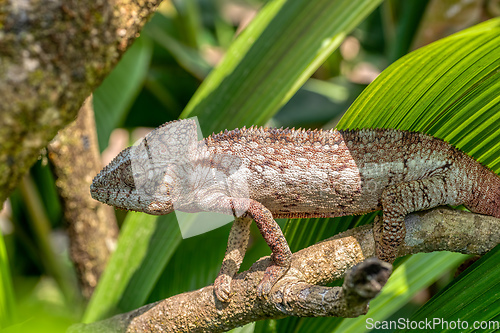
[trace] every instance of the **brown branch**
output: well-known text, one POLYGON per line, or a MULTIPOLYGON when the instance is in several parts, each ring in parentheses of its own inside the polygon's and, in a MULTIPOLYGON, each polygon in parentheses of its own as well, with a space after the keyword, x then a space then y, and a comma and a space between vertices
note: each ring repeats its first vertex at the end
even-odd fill
POLYGON ((89 190, 93 177, 101 170, 101 165, 91 98, 90 96, 80 110, 77 120, 62 130, 48 146, 50 160, 57 179, 56 183, 64 208, 64 216, 67 223, 70 242, 70 256, 76 268, 80 287, 85 298, 89 299, 106 264, 115 246, 118 233, 118 229, 114 212, 112 207, 98 203, 90 197, 89 190))
POLYGON ((128 47, 137 36, 143 25, 162 0, 102 0, 90 1, 66 0, 64 1, 0 1, 0 23, 2 27, 0 41, 0 109, 2 113, 0 120, 0 201, 4 201, 26 171, 36 160, 41 150, 56 135, 57 131, 76 118, 77 113, 83 102, 111 70, 128 47))
MULTIPOLYGON (((326 284, 343 276, 345 272, 356 264, 375 255, 373 232, 373 224, 350 230, 300 251, 294 254, 289 272, 274 287, 268 300, 257 299, 255 291, 269 262, 268 257, 259 260, 249 270, 237 275, 231 286, 234 293, 229 304, 222 304, 215 297, 212 285, 190 292, 181 294, 96 323, 75 325, 70 328, 70 333, 96 332, 220 332, 255 321, 270 318, 282 318, 289 315, 302 316, 356 316, 362 314, 367 309, 356 309, 351 312, 339 305, 345 301, 345 295, 340 289, 320 287, 315 285, 326 284)), ((438 208, 433 210, 409 215, 406 219, 407 237, 398 255, 402 256, 413 253, 443 250, 473 254, 483 254, 497 245, 500 241, 500 220, 496 218, 443 208, 438 208)), ((358 289, 358 294, 363 292, 358 289)))

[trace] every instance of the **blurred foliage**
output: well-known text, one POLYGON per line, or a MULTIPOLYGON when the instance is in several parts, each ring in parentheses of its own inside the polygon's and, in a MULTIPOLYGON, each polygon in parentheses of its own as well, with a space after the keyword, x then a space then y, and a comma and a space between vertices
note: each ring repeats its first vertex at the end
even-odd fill
MULTIPOLYGON (((334 0, 296 1, 294 6, 283 0, 263 1, 209 0, 164 1, 141 35, 93 96, 100 148, 118 152, 109 138, 115 128, 125 128, 131 135, 137 127, 155 127, 182 115, 198 115, 206 136, 213 130, 258 123, 285 127, 333 127, 358 96, 341 126, 390 126, 425 130, 450 140, 497 171, 500 164, 499 149, 498 58, 479 33, 463 43, 464 50, 479 50, 467 59, 449 63, 461 58, 454 40, 439 41, 448 44, 449 54, 435 54, 435 62, 418 63, 418 53, 413 53, 397 69, 389 69, 367 90, 365 88, 382 71, 411 50, 500 14, 498 2, 483 0, 465 2, 456 0, 387 0, 377 7, 378 2, 334 0), (264 39, 252 40, 269 24, 273 29, 286 29, 287 45, 270 30, 262 34, 264 39), (454 66, 464 75, 452 74, 448 83, 437 82, 448 77, 440 71, 454 66), (483 61, 483 69, 459 61, 483 61), (440 96, 431 101, 417 96, 440 96), (254 22, 247 30, 244 27, 257 14, 254 22), (298 24, 293 19, 302 18, 304 26, 298 24), (408 94, 402 94, 402 86, 408 87, 408 94), (412 91, 417 97, 408 97, 412 91)), ((139 214, 126 215, 117 253, 89 305, 76 296, 76 279, 69 259, 61 207, 54 185, 54 180, 44 157, 32 169, 28 178, 10 198, 8 208, 0 216, 0 329, 11 325, 4 332, 63 332, 69 324, 85 319, 88 322, 116 312, 127 311, 149 302, 210 284, 215 279, 224 253, 230 225, 183 241, 173 214, 159 219, 139 214), (117 278, 120 283, 106 285, 106 279, 117 278), (143 232, 138 240, 137 231, 143 232)), ((425 318, 438 313, 440 317, 464 318, 461 313, 468 312, 468 318, 498 318, 498 307, 490 306, 490 312, 481 311, 483 304, 491 305, 499 299, 498 272, 495 270, 499 255, 494 250, 457 279, 452 280, 452 272, 463 256, 446 253, 420 255, 398 261, 399 268, 380 297, 372 302, 373 318, 425 318), (467 297, 473 297, 476 307, 464 307, 467 297), (480 279, 478 288, 463 289, 480 279), (425 306, 421 307, 433 295, 439 293, 425 306)), ((294 252, 338 232, 372 221, 373 215, 346 218, 279 221, 294 252)), ((344 320, 340 318, 287 318, 250 324, 243 331, 247 332, 307 332, 364 329, 364 318, 344 320)), ((255 225, 242 269, 248 268, 259 257, 270 254, 255 225)), ((494 29, 491 25, 483 30, 485 34, 494 29)))

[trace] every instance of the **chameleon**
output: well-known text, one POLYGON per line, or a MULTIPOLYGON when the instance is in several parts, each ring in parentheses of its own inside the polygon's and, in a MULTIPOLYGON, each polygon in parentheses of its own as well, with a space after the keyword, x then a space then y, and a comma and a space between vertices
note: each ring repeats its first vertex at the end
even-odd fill
POLYGON ((390 263, 394 261, 405 236, 404 216, 412 212, 429 209, 441 205, 465 205, 471 212, 500 217, 500 177, 474 159, 443 140, 422 133, 390 129, 316 130, 253 127, 223 131, 198 141, 196 123, 191 118, 167 123, 154 130, 134 146, 126 148, 95 177, 91 186, 91 194, 94 199, 119 208, 157 215, 168 214, 175 209, 186 212, 216 212, 235 216, 221 270, 214 283, 215 296, 224 303, 230 300, 232 278, 238 271, 246 250, 251 222, 255 221, 263 237, 272 251, 270 264, 257 288, 257 296, 266 298, 273 286, 288 271, 292 255, 286 240, 275 218, 303 218, 357 215, 382 210, 381 226, 373 228, 377 258, 390 263))

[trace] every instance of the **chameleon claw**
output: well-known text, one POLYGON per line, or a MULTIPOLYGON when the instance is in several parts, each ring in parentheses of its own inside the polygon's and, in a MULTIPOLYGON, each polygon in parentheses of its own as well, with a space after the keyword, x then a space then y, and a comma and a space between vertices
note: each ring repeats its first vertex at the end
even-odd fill
POLYGON ((262 299, 267 300, 269 294, 270 294, 271 290, 275 283, 285 275, 289 268, 289 266, 285 267, 276 265, 270 265, 266 270, 263 278, 257 287, 257 296, 262 299))
POLYGON ((267 284, 263 284, 262 282, 258 285, 257 289, 256 294, 257 292, 257 297, 261 299, 266 300, 268 299, 267 295, 269 294, 272 287, 267 284))
POLYGON ((232 278, 229 276, 225 274, 220 274, 216 279, 214 283, 214 291, 216 296, 219 301, 223 302, 227 302, 230 300, 231 294, 231 284, 232 278))

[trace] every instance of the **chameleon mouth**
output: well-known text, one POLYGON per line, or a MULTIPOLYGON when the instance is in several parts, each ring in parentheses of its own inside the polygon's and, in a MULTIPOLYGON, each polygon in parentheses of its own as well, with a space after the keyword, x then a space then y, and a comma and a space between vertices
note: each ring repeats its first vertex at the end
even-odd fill
POLYGON ((98 187, 93 184, 90 187, 90 189, 91 197, 96 200, 102 202, 108 203, 108 200, 112 193, 112 191, 106 190, 102 188, 98 187))
POLYGON ((90 191, 92 195, 95 193, 96 193, 100 190, 99 189, 95 184, 95 181, 93 181, 90 187, 90 191))
POLYGON ((128 197, 124 198, 119 198, 120 191, 111 189, 101 188, 95 186, 91 186, 91 197, 95 200, 108 205, 112 206, 117 209, 126 210, 138 210, 136 209, 132 209, 127 206, 131 203, 127 201, 128 197))
POLYGON ((104 187, 104 183, 101 178, 102 170, 93 180, 90 186, 90 188, 91 194, 92 194, 105 191, 104 187))
POLYGON ((91 184, 90 189, 90 193, 92 198, 103 203, 104 203, 111 205, 115 205, 120 203, 116 200, 119 195, 121 191, 118 189, 116 189, 108 187, 99 186, 99 181, 95 181, 91 184))
POLYGON ((95 177, 91 185, 90 186, 90 192, 93 199, 99 200, 101 194, 104 194, 112 192, 108 189, 103 187, 100 181, 96 178, 95 177))

